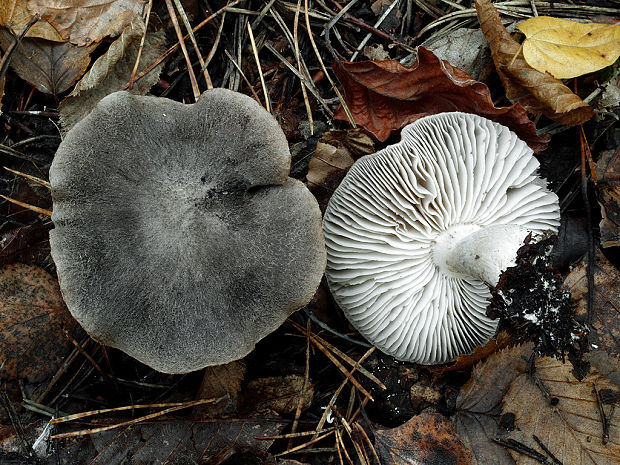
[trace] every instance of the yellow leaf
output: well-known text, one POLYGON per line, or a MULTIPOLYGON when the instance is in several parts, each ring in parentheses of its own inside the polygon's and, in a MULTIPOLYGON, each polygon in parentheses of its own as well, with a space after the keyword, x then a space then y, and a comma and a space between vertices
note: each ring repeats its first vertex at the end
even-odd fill
POLYGON ((583 23, 552 17, 541 16, 526 20, 520 24, 519 28, 527 37, 523 44, 523 54, 528 64, 540 72, 547 72, 557 79, 564 79, 579 76, 602 69, 614 63, 620 55, 620 26, 594 23, 583 23))

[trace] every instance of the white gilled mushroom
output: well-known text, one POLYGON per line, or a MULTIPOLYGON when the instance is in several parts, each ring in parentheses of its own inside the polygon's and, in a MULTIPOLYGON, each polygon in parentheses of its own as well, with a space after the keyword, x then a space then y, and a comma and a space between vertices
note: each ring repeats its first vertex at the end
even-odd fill
POLYGON ((119 349, 158 370, 170 373, 182 373, 238 359, 250 352, 257 341, 279 327, 290 314, 310 301, 321 279, 326 260, 318 203, 302 183, 289 178, 290 155, 284 134, 273 117, 249 97, 223 89, 208 90, 195 105, 186 105, 163 98, 139 97, 121 91, 107 97, 68 133, 58 150, 49 174, 54 202, 50 242, 64 298, 73 315, 95 339, 119 349))
POLYGON ((399 359, 425 364, 445 363, 487 341, 495 333, 497 322, 487 317, 485 312, 490 296, 489 286, 495 286, 502 271, 514 264, 517 251, 529 233, 537 234, 547 230, 556 231, 559 224, 558 199, 536 175, 539 165, 528 146, 506 127, 472 114, 443 113, 418 120, 403 128, 401 142, 358 160, 333 195, 325 212, 323 225, 328 257, 326 276, 334 298, 360 333, 381 350, 399 359))

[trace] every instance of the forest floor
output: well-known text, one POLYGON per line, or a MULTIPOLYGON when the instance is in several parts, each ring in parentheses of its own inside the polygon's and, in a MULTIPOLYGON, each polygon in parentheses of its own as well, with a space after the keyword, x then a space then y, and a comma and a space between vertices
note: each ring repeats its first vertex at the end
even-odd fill
POLYGON ((620 1, 529 1, 447 0, 289 0, 106 0, 95 10, 70 1, 62 10, 38 0, 4 0, 0 8, 0 195, 0 463, 5 464, 324 464, 620 464, 620 330, 620 96, 619 35, 620 1), (323 280, 313 299, 241 360, 181 375, 162 374, 126 355, 92 340, 72 318, 63 301, 49 244, 52 206, 48 172, 62 137, 107 95, 123 89, 190 104, 214 86, 228 88, 252 97, 278 119, 293 155, 290 175, 306 183, 322 209, 355 160, 399 141, 402 127, 426 115, 452 111, 480 114, 509 127, 533 149, 551 189, 559 198, 561 225, 557 236, 521 249, 517 267, 509 269, 496 287, 488 314, 501 318, 496 338, 451 364, 426 366, 399 361, 371 346, 348 322, 323 280), (574 25, 563 25, 549 41, 560 51, 546 60, 560 62, 559 71, 541 72, 533 69, 519 24, 538 15, 602 24, 610 38, 567 65, 575 53, 574 25), (572 77, 551 77, 568 70, 572 77))

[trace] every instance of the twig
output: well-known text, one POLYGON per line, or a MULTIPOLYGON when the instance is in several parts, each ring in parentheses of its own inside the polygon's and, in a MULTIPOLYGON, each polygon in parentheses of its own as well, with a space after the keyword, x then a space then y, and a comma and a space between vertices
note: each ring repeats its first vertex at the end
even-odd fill
MULTIPOLYGON (((65 433, 62 433, 51 436, 52 439, 57 439, 80 436, 102 432, 121 427, 135 424, 161 416, 178 410, 208 403, 216 402, 228 397, 224 396, 220 398, 204 399, 180 403, 175 403, 169 404, 175 406, 157 412, 127 421, 102 427, 65 433)), ((69 417, 63 417, 51 420, 51 423, 57 423, 69 421, 68 418, 75 419, 107 412, 132 409, 137 408, 148 408, 162 404, 140 405, 120 407, 112 409, 104 409, 72 415, 69 417)))
POLYGON ((144 34, 142 35, 138 51, 132 72, 130 78, 128 89, 132 91, 136 73, 140 59, 142 54, 149 23, 153 0, 149 0, 146 16, 145 23, 145 27, 144 34))
POLYGON ((187 49, 185 45, 185 39, 180 28, 171 0, 165 0, 166 5, 174 28, 178 39, 178 42, 185 58, 188 72, 194 96, 194 100, 197 101, 200 95, 200 92, 197 81, 187 49))
POLYGON ((279 453, 273 455, 273 457, 276 457, 288 454, 304 449, 309 446, 325 438, 334 433, 335 430, 333 430, 314 438, 309 441, 279 453))
MULTIPOLYGON (((180 42, 177 42, 139 73, 136 76, 134 82, 142 78, 150 72, 171 55, 177 51, 180 46, 180 42)), ((233 0, 231 3, 213 13, 192 29, 195 34, 198 31, 215 18, 226 11, 227 11, 233 6, 244 0, 233 0)), ((122 90, 128 90, 129 82, 122 87, 122 90)), ((183 36, 183 40, 189 39, 189 35, 183 36)))
POLYGON ((304 9, 306 26, 308 35, 316 56, 323 71, 333 89, 339 100, 343 108, 352 127, 357 127, 353 117, 343 97, 329 74, 317 47, 311 28, 309 14, 308 0, 304 0, 304 9))
POLYGON ((271 112, 271 107, 270 103, 269 94, 265 82, 261 64, 258 55, 258 51, 255 42, 254 37, 250 23, 247 23, 247 27, 254 56, 258 70, 260 79, 264 94, 265 102, 265 109, 269 112, 271 112))
POLYGON ((201 66, 201 71, 205 79, 207 89, 212 89, 213 87, 211 79, 207 69, 206 65, 199 48, 194 34, 192 30, 191 25, 188 18, 186 13, 180 0, 174 0, 174 3, 177 10, 183 21, 191 41, 194 47, 195 52, 201 66))
POLYGON ((4 167, 4 169, 12 173, 25 178, 41 185, 49 189, 51 189, 51 184, 48 182, 40 178, 15 170, 11 169, 7 167, 4 167))
POLYGON ((600 393, 594 384, 593 387, 596 397, 600 416, 603 428, 602 437, 602 443, 607 444, 609 440, 609 422, 606 415, 604 411, 603 401, 602 401, 600 393))
POLYGON ((239 65, 228 51, 228 50, 224 49, 224 51, 227 56, 231 62, 238 71, 248 87, 249 87, 257 103, 261 104, 260 98, 254 89, 253 85, 251 84, 243 72, 240 66, 239 65))
MULTIPOLYGON (((297 408, 296 408, 294 420, 291 429, 291 433, 296 433, 298 422, 300 417, 304 402, 305 394, 309 381, 310 348, 310 320, 307 320, 306 333, 306 352, 305 365, 304 380, 299 396, 297 408)), ((292 440, 288 443, 288 448, 292 448, 292 440)))
POLYGON ((546 457, 535 450, 517 441, 512 439, 508 439, 507 441, 497 438, 492 438, 493 441, 503 446, 516 451, 533 459, 537 461, 542 464, 548 464, 546 457))
MULTIPOLYGON (((391 4, 380 17, 374 25, 375 29, 379 27, 392 11, 398 4, 400 0, 393 0, 391 4)), ((357 57, 359 53, 370 39, 373 36, 369 32, 360 43, 351 57, 349 61, 354 61, 357 57)))
POLYGON ((23 39, 32 26, 40 19, 39 15, 37 14, 29 20, 27 24, 23 28, 21 32, 16 36, 13 35, 13 42, 5 49, 4 54, 0 60, 0 82, 4 77, 9 65, 11 56, 12 54, 23 39))
POLYGON ((537 443, 543 450, 552 460, 555 465, 563 465, 562 463, 544 444, 536 435, 532 435, 534 439, 537 443))
POLYGON ((35 212, 41 214, 51 217, 52 215, 52 211, 35 206, 10 198, 4 195, 0 194, 0 197, 8 201, 9 202, 27 209, 35 212))
MULTIPOLYGON (((301 9, 301 1, 303 0, 298 0, 296 13, 295 11, 293 34, 295 44, 294 50, 298 68, 299 75, 303 74, 302 68, 302 64, 300 56, 299 39, 298 34, 299 16, 301 9)), ((310 131, 310 135, 314 135, 314 124, 312 112, 308 98, 306 87, 304 81, 300 79, 300 84, 301 88, 309 124, 310 131)))

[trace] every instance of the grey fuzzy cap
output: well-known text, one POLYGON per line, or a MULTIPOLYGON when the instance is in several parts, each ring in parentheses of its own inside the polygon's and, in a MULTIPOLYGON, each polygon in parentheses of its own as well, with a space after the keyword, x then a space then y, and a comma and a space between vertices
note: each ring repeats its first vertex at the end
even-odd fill
POLYGON ((120 349, 157 370, 169 373, 183 373, 239 359, 249 353, 259 340, 277 328, 294 311, 308 303, 319 285, 326 259, 319 206, 304 184, 288 177, 291 159, 286 139, 276 120, 251 98, 222 88, 206 91, 196 104, 186 105, 163 98, 135 96, 125 92, 111 94, 69 132, 59 148, 49 173, 54 203, 52 219, 56 228, 50 232, 51 250, 67 306, 78 321, 97 341, 120 349))

